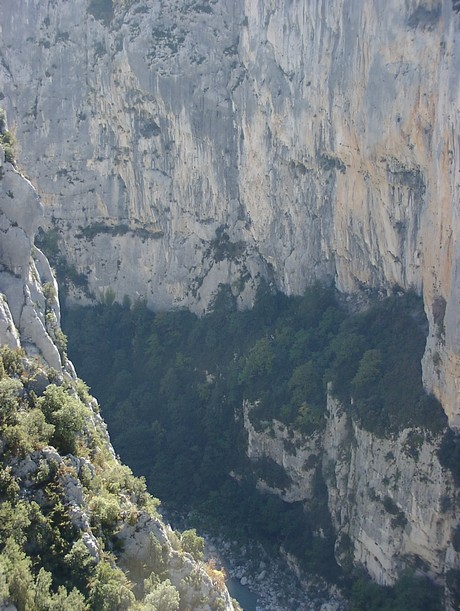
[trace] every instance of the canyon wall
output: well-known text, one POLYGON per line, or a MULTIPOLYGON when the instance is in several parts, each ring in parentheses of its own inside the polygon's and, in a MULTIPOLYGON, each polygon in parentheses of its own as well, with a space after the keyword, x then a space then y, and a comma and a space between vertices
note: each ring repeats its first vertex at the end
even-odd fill
MULTIPOLYGON (((263 478, 258 480, 258 488, 276 495, 289 502, 300 501, 309 506, 319 469, 327 488, 327 503, 337 537, 335 547, 336 559, 346 568, 355 565, 363 567, 379 584, 393 585, 403 571, 408 568, 428 575, 443 585, 448 572, 457 573, 460 568, 460 552, 454 540, 459 518, 456 498, 458 491, 450 472, 441 466, 437 455, 442 435, 435 435, 419 429, 406 429, 388 438, 380 438, 371 434, 355 423, 339 401, 328 396, 326 427, 310 436, 296 432, 275 420, 255 428, 251 420, 251 404, 244 406, 244 425, 248 435, 247 456, 253 461, 268 459, 283 467, 288 478, 281 487, 263 478)), ((458 601, 450 605, 447 592, 446 609, 457 608, 458 601)))
POLYGON ((143 298, 156 310, 184 306, 203 313, 220 283, 229 283, 242 306, 250 306, 260 276, 287 293, 300 293, 315 278, 334 281, 341 292, 388 291, 397 286, 423 294, 430 331, 424 362, 425 383, 441 400, 453 426, 460 425, 459 380, 460 362, 458 205, 459 197, 460 17, 457 4, 446 0, 360 1, 293 0, 282 3, 264 0, 20 0, 1 3, 0 98, 19 142, 18 161, 39 192, 45 207, 46 229, 56 228, 68 266, 87 279, 88 286, 74 293, 74 299, 103 298, 109 290, 119 300, 143 298))
POLYGON ((43 215, 43 209, 37 193, 31 184, 9 163, 4 163, 4 150, 0 147, 0 299, 0 344, 15 349, 23 347, 30 356, 42 358, 42 363, 59 371, 64 370, 73 375, 73 367, 59 348, 55 335, 59 328, 60 316, 60 309, 57 297, 57 285, 48 261, 41 251, 34 246, 34 234, 43 215))
MULTIPOLYGON (((446 0, 373 0, 350 2, 343 0, 57 0, 0 0, 0 100, 16 138, 18 165, 30 180, 23 179, 10 164, 1 164, 0 331, 1 341, 17 347, 21 340, 31 355, 41 355, 52 368, 71 367, 55 343, 60 313, 48 289, 55 284, 46 259, 31 240, 39 223, 45 232, 44 244, 53 244, 64 257, 68 276, 82 275, 86 284, 73 286, 69 298, 78 301, 145 298, 155 310, 186 306, 201 314, 208 307, 220 283, 229 284, 242 307, 250 306, 260 277, 288 294, 300 293, 315 279, 333 282, 343 294, 385 294, 397 287, 422 294, 430 327, 423 364, 426 388, 439 397, 453 427, 460 427, 460 247, 458 239, 460 188, 460 3, 446 0)), ((307 457, 321 454, 332 519, 346 553, 382 583, 392 583, 404 565, 426 568, 437 576, 460 567, 451 539, 458 520, 454 484, 435 456, 440 442, 416 431, 404 431, 394 440, 380 440, 358 428, 331 399, 325 437, 298 441, 295 453, 285 451, 286 430, 278 423, 271 437, 255 431, 246 420, 251 458, 267 456, 281 464, 294 483, 287 492, 271 489, 290 501, 309 499, 312 475, 307 457)))

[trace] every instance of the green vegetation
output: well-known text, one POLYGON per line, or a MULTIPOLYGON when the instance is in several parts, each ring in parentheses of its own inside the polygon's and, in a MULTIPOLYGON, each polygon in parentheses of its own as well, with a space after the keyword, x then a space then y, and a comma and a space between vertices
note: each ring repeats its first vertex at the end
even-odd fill
MULTIPOLYGON (((184 611, 188 604, 167 578, 164 546, 151 534, 152 545, 156 550, 157 563, 143 563, 136 588, 117 565, 117 556, 123 546, 121 534, 126 528, 136 528, 139 515, 144 514, 158 520, 158 501, 147 494, 145 481, 134 476, 129 468, 121 465, 113 456, 103 430, 97 424, 94 401, 81 381, 70 380, 53 383, 55 372, 48 372, 50 382, 41 395, 37 397, 35 379, 37 374, 47 375, 38 364, 25 357, 23 353, 3 346, 0 353, 0 601, 13 603, 19 611, 90 611, 157 610, 184 611), (90 532, 93 544, 87 543, 90 532)), ((192 530, 181 535, 170 534, 178 553, 188 552, 202 559, 203 540, 192 530)))
POLYGON ((440 447, 438 453, 438 457, 442 465, 450 470, 457 486, 460 486, 460 433, 456 432, 449 428, 445 433, 440 447))
POLYGON ((235 259, 243 253, 246 245, 243 241, 235 242, 231 242, 228 233, 226 232, 227 226, 223 225, 216 229, 216 237, 211 241, 210 250, 213 254, 215 261, 221 261, 225 259, 235 259))
POLYGON ((88 12, 103 23, 108 26, 111 22, 114 16, 115 7, 128 8, 133 4, 135 0, 90 0, 88 8, 88 12))
POLYGON ((88 12, 95 17, 95 19, 102 21, 105 25, 109 25, 113 18, 114 14, 114 7, 113 0, 90 0, 88 8, 88 12))
POLYGON ((147 239, 159 239, 165 234, 157 228, 149 228, 144 227, 130 228, 127 224, 109 225, 102 222, 96 222, 84 227, 79 227, 80 232, 75 236, 79 239, 83 238, 91 242, 97 235, 108 234, 114 236, 122 236, 129 232, 144 240, 147 239))
POLYGON ((364 578, 358 578, 353 585, 351 595, 351 611, 441 611, 445 608, 441 602, 441 588, 434 585, 429 579, 415 576, 411 573, 405 573, 393 588, 380 586, 364 578))
POLYGON ((109 226, 104 223, 100 222, 96 222, 91 224, 84 227, 80 227, 80 233, 75 237, 79 238, 84 238, 89 241, 93 240, 97 235, 104 234, 109 234, 115 236, 120 235, 120 236, 124 235, 129 232, 129 226, 125 224, 122 224, 114 226, 109 226))
POLYGON ((204 555, 204 539, 198 536, 195 529, 190 529, 183 532, 180 539, 183 551, 190 553, 197 561, 203 559, 204 555))
MULTIPOLYGON (((101 401, 115 447, 136 473, 145 475, 149 486, 166 502, 176 507, 188 507, 205 517, 207 526, 225 524, 232 536, 255 537, 276 548, 281 544, 297 556, 307 569, 333 579, 340 574, 333 555, 334 535, 327 508, 327 493, 319 460, 311 465, 315 473, 315 498, 307 509, 299 503, 290 504, 256 491, 256 479, 261 476, 270 484, 284 489, 290 482, 270 459, 251 463, 245 457, 246 438, 242 423, 243 400, 252 402, 251 422, 269 434, 273 417, 307 435, 324 428, 327 387, 342 399, 351 416, 364 428, 383 438, 411 425, 428 434, 444 430, 447 421, 439 404, 423 392, 420 363, 424 347, 426 322, 420 300, 413 295, 395 296, 375 304, 365 313, 349 315, 336 301, 334 291, 317 285, 300 297, 287 298, 261 283, 253 310, 239 313, 229 287, 221 287, 210 313, 200 319, 186 311, 153 314, 143 302, 122 306, 113 302, 93 308, 77 308, 67 312, 64 319, 72 359, 101 401), (230 472, 244 476, 240 482, 229 476, 230 472)), ((394 527, 404 527, 405 516, 387 503, 386 509, 393 515, 394 527)))

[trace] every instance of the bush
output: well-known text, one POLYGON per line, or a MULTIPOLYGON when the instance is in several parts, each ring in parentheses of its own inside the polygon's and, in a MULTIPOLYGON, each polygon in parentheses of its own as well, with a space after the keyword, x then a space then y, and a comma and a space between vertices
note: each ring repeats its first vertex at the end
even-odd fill
POLYGON ((24 434, 25 443, 23 445, 23 451, 27 452, 31 452, 47 445, 54 434, 55 426, 47 422, 43 413, 40 409, 36 408, 26 411, 20 412, 18 418, 18 423, 24 434))
POLYGON ((444 435, 438 451, 438 457, 442 466, 450 470, 457 486, 460 486, 460 434, 448 428, 444 435))
POLYGON ((195 529, 191 529, 183 532, 181 536, 181 543, 183 551, 190 553, 197 561, 203 559, 204 555, 204 541, 203 537, 198 536, 195 529))
POLYGON ((9 376, 18 376, 22 374, 24 370, 23 362, 23 358, 24 354, 23 350, 19 349, 14 350, 5 345, 0 348, 0 357, 3 362, 4 370, 9 376))
POLYGON ((15 140, 12 134, 8 131, 4 131, 4 132, 0 134, 0 145, 3 147, 5 155, 5 161, 9 163, 14 164, 15 160, 15 153, 14 148, 15 144, 15 140))
POLYGON ((132 607, 135 601, 134 596, 130 589, 128 580, 122 571, 105 560, 102 560, 97 566, 93 577, 90 582, 90 593, 89 600, 92 608, 101 611, 126 611, 132 607))
POLYGON ((114 13, 113 0, 91 0, 87 11, 97 19, 103 22, 108 26, 113 18, 114 13))
POLYGON ((6 542, 5 546, 0 556, 0 571, 5 575, 8 587, 8 596, 10 601, 19 609, 30 610, 34 609, 34 580, 31 569, 32 565, 31 560, 21 549, 16 541, 10 537, 6 542))
POLYGON ((50 384, 46 389, 42 396, 37 401, 38 405, 42 410, 48 423, 52 424, 55 428, 53 436, 51 440, 62 453, 72 453, 75 451, 78 438, 82 436, 83 426, 89 415, 89 410, 77 397, 69 395, 63 387, 59 387, 54 384, 50 384))
POLYGON ((18 411, 23 389, 23 384, 18 380, 9 378, 0 379, 0 422, 2 426, 16 424, 18 416, 18 411))
POLYGON ((144 600, 145 610, 148 611, 178 611, 179 607, 180 599, 179 593, 171 583, 169 579, 155 585, 146 595, 144 600))
POLYGON ((113 530, 120 516, 120 502, 116 496, 103 491, 101 494, 93 496, 89 504, 91 511, 91 520, 94 526, 100 525, 103 528, 113 530))

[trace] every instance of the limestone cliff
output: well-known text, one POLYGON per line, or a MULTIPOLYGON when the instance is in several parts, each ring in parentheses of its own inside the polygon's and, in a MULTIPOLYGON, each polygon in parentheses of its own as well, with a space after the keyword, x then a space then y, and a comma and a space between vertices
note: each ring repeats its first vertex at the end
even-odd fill
MULTIPOLYGON (((251 406, 246 404, 244 410, 244 423, 248 436, 248 457, 253 460, 267 458, 282 466, 288 476, 288 482, 281 489, 260 478, 258 486, 288 501, 303 501, 307 506, 311 500, 315 475, 318 468, 327 486, 328 505, 336 534, 336 558, 345 567, 355 565, 364 567, 379 584, 393 584, 406 567, 428 574, 443 585, 447 573, 460 569, 460 556, 458 545, 453 543, 459 519, 457 500, 458 490, 450 473, 440 465, 437 455, 440 437, 417 429, 407 429, 390 438, 378 438, 356 425, 339 402, 329 395, 328 401, 327 422, 324 430, 309 437, 293 431, 277 421, 267 423, 264 429, 256 430, 251 422, 251 406)), ((447 592, 446 608, 457 608, 454 604, 450 605, 447 592)))
POLYGON ((313 278, 332 279, 346 294, 366 290, 385 291, 396 284, 423 294, 430 330, 424 362, 425 383, 441 400, 453 426, 460 425, 459 382, 460 360, 458 247, 459 153, 459 3, 442 0, 379 1, 301 0, 285 3, 257 0, 83 0, 47 2, 20 0, 1 4, 0 92, 22 146, 17 157, 42 197, 49 226, 58 229, 66 260, 88 278, 89 292, 100 299, 110 286, 118 299, 144 297, 155 309, 186 305, 199 312, 206 308, 219 283, 229 283, 243 305, 250 304, 259 274, 287 293, 300 293, 313 278))
POLYGON ((37 193, 29 181, 22 176, 11 163, 5 163, 3 150, 0 146, 0 221, 1 225, 0 260, 0 288, 1 294, 0 343, 15 348, 24 347, 31 356, 41 355, 46 365, 59 371, 64 367, 71 371, 72 367, 56 344, 53 331, 58 328, 60 313, 57 297, 57 285, 46 257, 34 245, 34 235, 43 214, 43 209, 37 193), (48 296, 45 297, 46 290, 48 286, 48 296))

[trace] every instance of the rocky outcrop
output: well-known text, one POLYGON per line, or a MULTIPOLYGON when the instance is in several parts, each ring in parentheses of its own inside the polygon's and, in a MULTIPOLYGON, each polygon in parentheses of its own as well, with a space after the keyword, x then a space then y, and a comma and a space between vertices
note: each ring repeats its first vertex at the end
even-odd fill
POLYGON ((328 486, 329 507, 338 536, 337 550, 340 550, 344 534, 351 545, 350 550, 342 549, 342 553, 350 553, 355 563, 362 565, 379 583, 392 584, 406 567, 421 569, 440 579, 450 569, 459 568, 460 558, 452 546, 452 539, 459 517, 456 505, 456 489, 450 473, 440 465, 437 454, 441 439, 422 430, 407 429, 391 439, 377 438, 350 421, 338 401, 328 398, 328 421, 324 436, 323 472, 328 486))
POLYGON ((276 421, 267 424, 265 429, 257 431, 250 421, 250 405, 245 406, 245 428, 248 434, 248 456, 253 460, 265 457, 283 467, 291 482, 284 490, 278 490, 262 480, 258 483, 261 488, 288 500, 293 490, 297 492, 294 500, 302 500, 307 507, 312 495, 314 467, 319 468, 327 487, 329 513, 337 535, 336 556, 339 563, 349 567, 353 564, 363 567, 379 584, 393 584, 405 568, 411 568, 424 572, 442 583, 447 571, 460 569, 460 555, 452 543, 459 519, 457 503, 457 489, 450 473, 439 464, 437 453, 441 438, 419 429, 407 429, 390 438, 378 438, 356 425, 337 400, 329 395, 326 426, 322 432, 307 438, 276 421), (295 436, 295 441, 286 454, 286 440, 295 436))
POLYGON ((202 611, 239 609, 229 596, 223 577, 219 578, 204 563, 182 550, 179 537, 164 523, 156 510, 157 504, 145 491, 145 484, 133 476, 116 458, 96 401, 77 378, 65 352, 65 339, 60 328, 60 314, 56 282, 47 259, 34 245, 34 235, 43 213, 37 193, 30 183, 6 158, 0 145, 0 375, 1 412, 0 425, 0 501, 2 505, 2 531, 0 535, 0 609, 48 607, 43 601, 60 595, 56 608, 61 608, 68 593, 64 587, 57 593, 51 590, 53 563, 58 555, 59 570, 65 572, 74 561, 73 569, 78 575, 73 584, 89 598, 84 602, 82 593, 75 590, 71 594, 76 609, 101 608, 95 593, 87 594, 97 582, 98 567, 111 574, 112 596, 117 583, 129 606, 112 603, 118 608, 129 608, 135 601, 128 578, 117 567, 130 571, 130 580, 138 577, 136 596, 149 608, 163 592, 187 607, 202 611), (14 570, 21 570, 21 584, 15 583, 14 570), (15 512, 21 514, 13 528, 10 523, 15 512), (140 574, 135 576, 132 566, 142 567, 140 574), (11 544, 17 556, 8 556, 11 544), (149 593, 143 580, 151 580, 149 593), (117 543, 117 559, 113 553, 115 539, 117 543), (39 572, 41 562, 48 567, 39 572), (35 553, 33 570, 31 558, 35 553))
POLYGON ((46 313, 54 312, 54 321, 58 326, 60 315, 59 304, 57 298, 57 285, 46 257, 34 245, 34 234, 43 215, 43 209, 37 193, 29 181, 17 171, 13 165, 4 161, 3 150, 0 146, 0 230, 1 234, 0 249, 0 290, 2 294, 0 314, 0 343, 16 348, 21 345, 31 355, 40 356, 47 365, 59 371, 66 366, 71 373, 72 367, 53 341, 50 318, 46 313), (44 293, 45 284, 51 289, 47 298, 44 293))
POLYGON ((304 1, 278 4, 259 0, 173 0, 84 0, 48 2, 21 0, 3 7, 0 89, 22 147, 17 156, 43 198, 48 226, 59 229, 60 247, 70 264, 87 277, 90 293, 100 300, 110 287, 117 299, 143 297, 156 309, 186 306, 203 312, 220 283, 229 283, 242 305, 249 305, 260 274, 287 293, 299 293, 315 278, 332 279, 342 292, 385 291, 396 285, 422 293, 431 329, 424 361, 425 384, 440 398, 453 426, 460 425, 459 382, 460 366, 458 246, 459 150, 459 15, 456 3, 424 0, 378 2, 304 1))
POLYGON ((276 486, 277 482, 268 482, 262 477, 258 478, 257 486, 259 490, 278 495, 287 502, 305 501, 313 498, 314 479, 317 465, 323 452, 323 435, 319 433, 307 437, 276 420, 270 422, 270 433, 257 431, 250 419, 251 404, 245 400, 243 407, 243 417, 244 427, 248 435, 247 457, 254 462, 268 458, 272 460, 281 467, 288 477, 287 486, 282 487, 276 486))
MULTIPOLYGON (((117 565, 127 573, 138 597, 142 599, 144 580, 154 577, 154 583, 163 583, 173 591, 184 606, 197 611, 211 611, 218 608, 227 611, 239 609, 232 601, 226 588, 223 576, 182 550, 179 536, 167 526, 156 512, 145 508, 136 491, 122 488, 117 495, 111 497, 112 504, 116 497, 120 507, 114 515, 116 526, 112 534, 113 541, 117 540, 117 565)), ((113 456, 105 459, 105 464, 101 471, 100 456, 95 466, 88 458, 72 455, 63 456, 53 447, 44 447, 24 456, 6 459, 1 448, 2 473, 15 483, 21 497, 41 508, 47 514, 55 500, 49 490, 58 491, 60 505, 57 511, 64 511, 73 529, 74 549, 80 548, 86 554, 90 564, 96 566, 107 556, 106 534, 98 527, 100 511, 108 499, 101 500, 104 493, 98 486, 105 480, 109 488, 116 489, 121 483, 114 479, 111 485, 110 480, 121 466, 113 456), (97 482, 89 486, 88 481, 97 482)), ((3 600, 3 590, 0 594, 0 605, 7 603, 9 599, 3 600)), ((60 561, 65 565, 68 560, 69 554, 60 561)), ((0 572, 4 568, 0 558, 0 572)), ((107 450, 112 454, 110 445, 107 450)))
POLYGON ((124 550, 120 565, 134 578, 147 572, 158 569, 158 562, 167 570, 170 581, 180 593, 182 603, 185 607, 199 611, 212 611, 217 608, 233 610, 234 608, 224 582, 224 575, 220 572, 220 581, 215 577, 218 573, 201 562, 197 562, 190 554, 181 552, 179 539, 173 531, 160 520, 144 514, 140 516, 136 524, 132 525, 126 524, 118 536, 123 543, 124 550))

